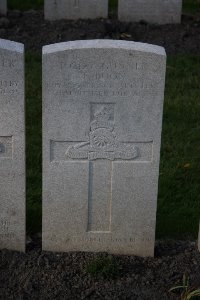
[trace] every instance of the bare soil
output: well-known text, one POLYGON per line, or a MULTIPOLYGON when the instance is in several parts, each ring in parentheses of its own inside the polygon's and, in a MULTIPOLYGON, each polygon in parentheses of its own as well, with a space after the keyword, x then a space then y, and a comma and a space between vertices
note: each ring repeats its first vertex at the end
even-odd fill
POLYGON ((200 287, 200 254, 197 250, 197 246, 195 242, 191 241, 161 241, 157 242, 155 252, 155 258, 141 258, 133 256, 116 256, 103 253, 85 253, 81 252, 71 253, 53 253, 41 251, 40 244, 40 238, 34 238, 29 241, 26 254, 5 250, 0 251, 0 299, 4 300, 11 299, 15 300, 22 299, 46 299, 103 299, 163 300, 180 299, 180 290, 176 293, 169 293, 170 288, 182 283, 183 274, 188 274, 190 281, 190 287, 195 288, 200 287), (103 261, 109 257, 115 264, 115 273, 108 270, 107 277, 103 276, 103 272, 92 275, 88 271, 88 265, 100 258, 103 261))
POLYGON ((93 39, 118 39, 143 42, 162 46, 166 48, 167 54, 200 54, 200 15, 186 15, 182 17, 182 24, 162 25, 151 25, 144 22, 136 23, 124 23, 119 21, 113 17, 106 19, 88 20, 68 21, 64 20, 51 22, 44 20, 43 12, 30 10, 26 12, 14 11, 10 11, 7 18, 4 17, 0 18, 0 38, 9 39, 15 41, 24 43, 27 50, 41 52, 42 46, 58 42, 78 40, 93 39))

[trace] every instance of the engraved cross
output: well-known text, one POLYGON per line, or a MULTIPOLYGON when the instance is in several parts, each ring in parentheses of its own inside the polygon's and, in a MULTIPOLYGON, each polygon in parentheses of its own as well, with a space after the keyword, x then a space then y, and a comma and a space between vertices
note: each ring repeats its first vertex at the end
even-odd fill
POLYGON ((109 232, 111 229, 111 214, 112 192, 112 178, 113 162, 116 160, 133 160, 139 156, 139 152, 138 148, 132 145, 119 142, 117 138, 117 134, 115 133, 114 110, 114 103, 91 103, 91 114, 89 138, 87 142, 82 142, 68 147, 65 154, 67 159, 76 160, 80 159, 83 160, 89 160, 89 176, 88 199, 88 222, 87 231, 97 232, 109 232))

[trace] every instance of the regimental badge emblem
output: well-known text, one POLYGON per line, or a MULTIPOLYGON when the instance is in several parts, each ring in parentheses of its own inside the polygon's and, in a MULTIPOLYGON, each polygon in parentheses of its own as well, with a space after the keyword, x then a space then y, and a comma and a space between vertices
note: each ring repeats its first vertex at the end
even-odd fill
POLYGON ((75 145, 69 146, 66 152, 67 159, 86 159, 90 160, 103 159, 107 159, 112 161, 117 160, 133 160, 139 156, 139 149, 133 145, 120 142, 117 137, 115 130, 114 117, 114 104, 94 104, 92 110, 92 115, 90 125, 90 130, 88 140, 87 142, 82 142, 75 145))

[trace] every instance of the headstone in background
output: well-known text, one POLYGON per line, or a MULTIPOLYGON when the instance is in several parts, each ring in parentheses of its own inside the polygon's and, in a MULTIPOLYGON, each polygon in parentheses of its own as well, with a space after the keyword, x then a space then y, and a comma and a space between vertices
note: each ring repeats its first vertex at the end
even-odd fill
POLYGON ((138 22, 142 20, 151 23, 163 24, 172 23, 181 23, 182 0, 119 0, 118 9, 118 16, 121 21, 125 21, 130 22, 128 21, 138 22))
POLYGON ((133 254, 141 256, 153 256, 154 250, 156 215, 162 117, 165 80, 166 57, 165 50, 161 47, 133 42, 106 40, 95 40, 93 41, 79 41, 50 45, 43 48, 43 151, 43 249, 53 251, 105 251, 121 254, 133 254))
POLYGON ((0 15, 6 15, 7 13, 7 0, 0 0, 0 15))
POLYGON ((5 40, 0 40, 0 67, 1 71, 0 86, 0 99, 1 103, 0 116, 0 194, 0 248, 6 248, 14 250, 25 251, 25 130, 24 107, 24 46, 21 44, 5 40))
POLYGON ((45 19, 49 20, 70 19, 74 20, 79 19, 85 19, 106 18, 108 15, 108 0, 45 0, 44 4, 45 18, 45 19))

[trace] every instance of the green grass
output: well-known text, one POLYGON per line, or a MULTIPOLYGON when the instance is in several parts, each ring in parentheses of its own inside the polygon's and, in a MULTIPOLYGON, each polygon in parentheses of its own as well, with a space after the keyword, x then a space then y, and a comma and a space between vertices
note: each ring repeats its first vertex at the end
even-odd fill
MULTIPOLYGON (((160 173, 157 224, 157 238, 178 238, 197 237, 198 224, 200 216, 200 116, 200 90, 199 86, 200 78, 200 56, 177 56, 168 59, 164 113, 160 173)), ((27 216, 28 223, 27 226, 28 232, 36 232, 41 230, 41 195, 42 191, 41 182, 41 117, 41 61, 40 56, 28 54, 26 58, 26 94, 27 112, 26 116, 27 132, 27 216)))
POLYGON ((200 0, 184 0, 183 3, 183 12, 186 13, 200 13, 200 0))
POLYGON ((119 0, 110 0, 109 3, 109 9, 112 11, 117 11, 118 1, 119 0))
MULTIPOLYGON (((29 9, 43 9, 43 0, 8 0, 8 4, 10 9, 28 10, 29 9)), ((200 0, 184 0, 183 3, 183 11, 186 12, 194 13, 198 11, 200 12, 200 0)), ((109 3, 110 9, 112 10, 116 10, 117 6, 118 0, 110 0, 109 3)))
POLYGON ((34 9, 43 9, 43 0, 7 0, 8 5, 9 9, 25 10, 34 9))
POLYGON ((200 119, 200 90, 199 86, 200 76, 200 56, 180 56, 168 59, 164 114, 162 141, 161 162, 160 170, 159 191, 157 230, 157 237, 184 237, 191 236, 196 237, 200 213, 200 119))

